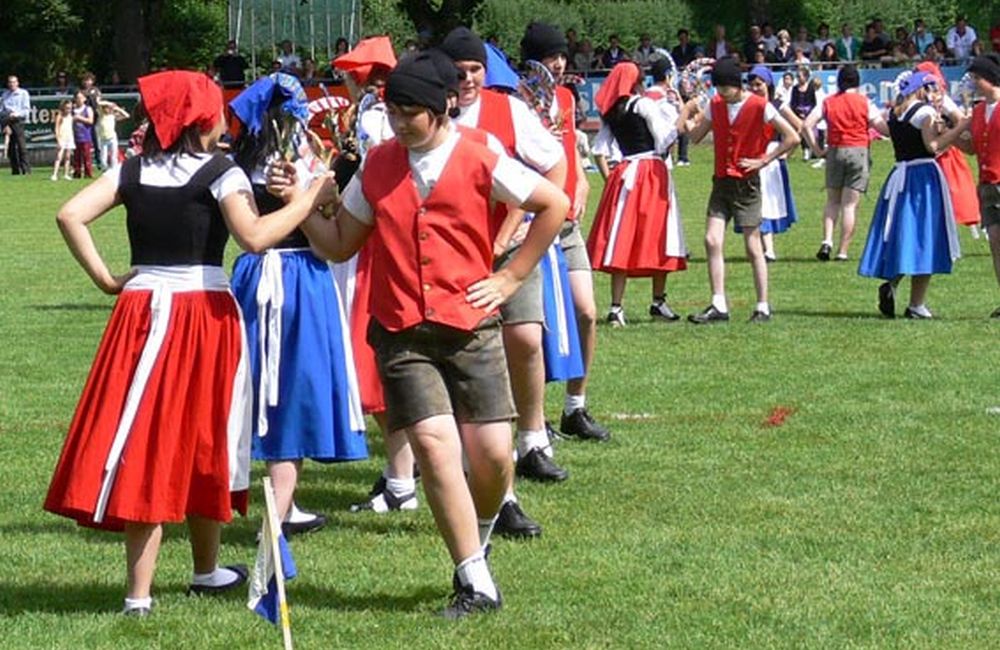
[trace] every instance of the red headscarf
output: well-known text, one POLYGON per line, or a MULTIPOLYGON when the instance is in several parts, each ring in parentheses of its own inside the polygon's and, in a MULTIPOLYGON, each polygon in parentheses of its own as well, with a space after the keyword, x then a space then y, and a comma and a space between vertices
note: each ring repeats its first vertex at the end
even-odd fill
POLYGON ((144 108, 154 128, 161 147, 165 150, 170 148, 187 126, 195 125, 203 132, 211 130, 221 118, 223 107, 223 96, 220 88, 211 78, 200 72, 175 70, 156 73, 139 78, 138 84, 144 108))
POLYGON ((606 114, 621 97, 627 97, 633 94, 633 90, 641 77, 641 73, 637 65, 629 60, 616 64, 600 87, 595 97, 595 102, 601 115, 606 114))
POLYGON ((361 40, 353 50, 334 59, 331 63, 332 67, 350 73, 359 84, 364 84, 376 66, 380 66, 389 71, 396 67, 397 61, 389 36, 377 36, 361 40))
POLYGON ((932 61, 924 61, 916 65, 916 70, 928 73, 936 80, 938 85, 942 90, 946 89, 945 80, 943 75, 938 65, 932 61))

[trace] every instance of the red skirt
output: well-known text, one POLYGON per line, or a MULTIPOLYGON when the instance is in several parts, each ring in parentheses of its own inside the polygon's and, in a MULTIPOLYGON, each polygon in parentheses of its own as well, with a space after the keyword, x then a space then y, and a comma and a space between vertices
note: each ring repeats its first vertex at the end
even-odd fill
POLYGON ((369 304, 371 293, 371 256, 370 245, 364 245, 358 253, 355 274, 354 296, 350 311, 350 326, 353 351, 363 411, 369 414, 382 412, 386 410, 382 384, 379 375, 374 351, 367 341, 367 331, 371 320, 369 304))
POLYGON ((960 225, 972 226, 980 224, 980 215, 977 191, 977 187, 970 168, 963 153, 956 147, 951 146, 936 159, 946 178, 953 207, 955 222, 960 225))
MULTIPOLYGON (((120 531, 126 522, 155 523, 184 521, 189 514, 224 522, 231 520, 233 508, 246 514, 247 491, 231 492, 231 450, 235 457, 243 454, 230 436, 230 411, 234 406, 234 380, 238 377, 243 349, 243 336, 239 310, 233 296, 227 291, 186 291, 172 294, 169 319, 161 346, 152 363, 145 386, 138 394, 137 407, 118 462, 106 471, 130 392, 152 325, 151 290, 126 290, 116 302, 73 419, 45 501, 45 509, 91 527, 120 531), (98 504, 104 483, 110 486, 101 517, 98 504)), ((247 438, 246 461, 250 458, 247 438)))
POLYGON ((682 270, 687 267, 680 222, 670 223, 670 175, 663 160, 656 158, 642 158, 635 160, 627 160, 617 165, 607 180, 595 218, 588 237, 587 248, 593 269, 613 273, 623 273, 635 277, 646 277, 657 273, 682 270))

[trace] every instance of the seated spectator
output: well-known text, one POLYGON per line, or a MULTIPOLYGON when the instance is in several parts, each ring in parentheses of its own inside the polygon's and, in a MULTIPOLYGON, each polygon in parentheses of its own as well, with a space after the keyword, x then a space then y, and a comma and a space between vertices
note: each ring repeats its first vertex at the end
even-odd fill
POLYGON ((833 42, 828 42, 821 49, 819 57, 819 61, 823 64, 822 69, 827 70, 836 70, 838 67, 839 58, 836 47, 834 46, 833 42))
POLYGON ((571 64, 574 60, 580 46, 577 33, 575 29, 570 28, 565 31, 565 36, 567 44, 567 62, 571 64))
POLYGON ((838 56, 841 61, 854 61, 859 58, 860 44, 859 40, 853 36, 852 26, 845 22, 841 28, 841 37, 835 41, 838 56))
POLYGON ((766 51, 769 55, 777 46, 778 42, 777 36, 775 34, 773 25, 768 22, 764 22, 761 26, 762 34, 762 39, 765 44, 766 51))
POLYGON ((605 51, 605 47, 598 45, 593 51, 593 56, 590 66, 591 70, 598 70, 603 69, 603 62, 605 51))
POLYGON ((53 95, 72 97, 74 90, 69 81, 68 72, 61 70, 57 73, 53 88, 53 95))
POLYGON ((603 68, 608 69, 612 68, 618 63, 629 59, 628 55, 620 45, 620 40, 617 34, 613 34, 609 36, 609 45, 602 55, 601 62, 603 68))
POLYGON ((794 50, 794 57, 791 63, 794 67, 808 67, 811 61, 806 52, 801 47, 796 47, 794 50))
POLYGON ((875 32, 875 40, 888 52, 891 48, 892 40, 888 33, 885 31, 884 24, 881 18, 875 17, 872 22, 875 32))
POLYGON ((807 28, 804 26, 799 26, 796 39, 792 43, 793 52, 796 49, 801 49, 804 54, 808 57, 811 57, 812 53, 812 41, 809 37, 807 28))
POLYGON ((765 49, 762 47, 753 52, 753 58, 747 63, 751 66, 760 65, 767 65, 767 54, 765 49))
POLYGON ((781 104, 787 104, 790 100, 792 90, 795 85, 795 76, 790 72, 785 72, 782 76, 781 84, 775 89, 775 98, 778 99, 781 104))
POLYGON ((743 48, 743 56, 745 60, 752 62, 756 60, 756 53, 759 51, 766 51, 766 47, 763 41, 761 28, 757 25, 751 25, 749 31, 748 35, 743 48))
POLYGON ((718 24, 714 27, 714 35, 712 40, 710 40, 705 51, 707 56, 717 60, 726 56, 735 55, 737 52, 726 39, 726 29, 724 25, 718 24))
POLYGON ((572 62, 573 69, 581 73, 587 73, 592 69, 594 60, 594 51, 590 39, 583 39, 579 44, 575 55, 572 62))
POLYGON ((812 53, 809 57, 815 59, 820 58, 824 47, 828 44, 832 46, 834 45, 834 41, 830 35, 830 29, 828 24, 824 22, 819 24, 817 31, 817 36, 812 42, 812 53))
POLYGON ((776 70, 783 70, 787 69, 788 65, 795 57, 795 53, 791 43, 789 32, 783 29, 777 33, 778 41, 778 45, 771 54, 770 62, 773 63, 776 70))
POLYGON ((650 60, 654 54, 654 47, 649 34, 643 33, 640 38, 640 46, 632 53, 632 60, 639 65, 641 69, 645 70, 650 64, 650 60))
POLYGON ((960 15, 956 19, 955 26, 949 29, 946 35, 945 40, 947 47, 954 59, 959 63, 964 63, 970 56, 972 52, 972 48, 977 39, 976 31, 968 25, 964 16, 960 15))
POLYGON ((301 59, 295 51, 293 46, 290 40, 286 39, 280 43, 281 52, 277 59, 281 66, 280 71, 297 76, 301 75, 301 68, 302 64, 301 59))
POLYGON ((303 60, 302 72, 300 78, 300 82, 302 86, 316 86, 319 81, 315 60, 311 57, 306 56, 303 60))
POLYGON ((923 19, 917 19, 914 23, 914 29, 910 36, 916 46, 917 51, 921 55, 933 44, 934 38, 933 33, 927 30, 923 19))
POLYGON ((873 23, 869 23, 865 29, 865 36, 861 44, 859 55, 862 61, 869 63, 880 63, 883 57, 889 56, 889 51, 881 42, 877 37, 876 30, 873 23))
POLYGON ((701 50, 698 45, 690 41, 690 35, 687 29, 682 28, 677 31, 678 45, 671 50, 671 56, 679 70, 701 55, 701 50))
POLYGON ((947 47, 945 40, 941 37, 936 37, 930 48, 925 53, 925 59, 934 61, 940 63, 948 61, 952 56, 947 47), (932 53, 930 57, 927 56, 928 52, 932 53))

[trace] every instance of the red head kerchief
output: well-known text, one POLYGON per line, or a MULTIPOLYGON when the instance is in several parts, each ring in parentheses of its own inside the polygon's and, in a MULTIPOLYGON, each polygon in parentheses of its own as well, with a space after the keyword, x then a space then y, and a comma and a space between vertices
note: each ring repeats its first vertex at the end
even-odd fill
POLYGON ((155 129, 157 137, 163 150, 169 149, 187 126, 195 125, 203 132, 211 130, 221 118, 223 107, 223 97, 220 87, 206 74, 191 71, 176 70, 156 73, 139 78, 138 84, 144 108, 155 129))
POLYGON ((916 70, 928 73, 936 79, 940 88, 945 90, 946 86, 944 77, 938 65, 932 61, 924 61, 916 65, 916 70))
POLYGON ((361 40, 351 51, 338 57, 331 62, 332 67, 350 73, 359 84, 364 84, 375 67, 379 66, 383 67, 388 71, 396 67, 397 61, 390 38, 386 36, 377 36, 361 40))
POLYGON ((600 87, 595 97, 595 102, 601 115, 606 114, 620 98, 630 96, 641 77, 640 70, 635 63, 627 61, 616 64, 600 87))

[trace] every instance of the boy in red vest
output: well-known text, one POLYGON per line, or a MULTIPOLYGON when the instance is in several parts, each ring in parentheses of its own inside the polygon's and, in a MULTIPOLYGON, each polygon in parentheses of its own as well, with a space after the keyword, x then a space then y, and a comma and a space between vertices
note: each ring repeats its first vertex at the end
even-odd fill
MULTIPOLYGON (((1000 104, 1000 54, 991 53, 974 58, 967 71, 974 77, 977 93, 985 99, 973 108, 970 126, 971 140, 960 139, 955 143, 968 153, 976 153, 979 167, 979 180, 978 193, 983 227, 988 233, 995 274, 1000 283, 1000 113, 997 109, 1000 104)), ((991 318, 1000 318, 1000 307, 991 312, 991 318)))
POLYGON ((761 197, 758 170, 795 147, 800 141, 797 133, 768 101, 743 89, 739 62, 731 57, 723 57, 716 62, 712 74, 712 82, 718 93, 711 99, 708 109, 691 121, 691 116, 698 108, 699 98, 692 99, 683 107, 679 121, 679 131, 688 133, 692 142, 698 143, 711 129, 714 138, 715 164, 712 192, 708 203, 705 243, 712 296, 711 304, 700 313, 688 315, 689 321, 696 324, 727 322, 730 318, 724 287, 725 269, 723 250, 726 223, 733 218, 743 230, 746 252, 753 269, 757 301, 749 322, 766 322, 772 317, 768 300, 768 277, 759 228, 761 221, 761 197), (775 128, 782 134, 781 145, 770 153, 765 152, 775 128))
POLYGON ((363 171, 348 183, 337 218, 327 221, 315 215, 303 226, 315 247, 335 261, 347 260, 373 235, 372 293, 369 306, 373 318, 367 336, 375 349, 386 398, 389 429, 405 431, 422 470, 425 493, 455 566, 453 601, 443 613, 448 619, 499 608, 502 602, 483 553, 489 534, 512 474, 510 420, 515 416, 497 312, 499 305, 516 292, 554 238, 570 205, 560 190, 534 172, 451 129, 446 112, 446 84, 429 56, 423 54, 396 67, 386 85, 387 112, 396 137, 369 151, 363 171), (536 214, 517 256, 505 268, 493 273, 494 202, 508 203, 536 214), (468 480, 463 473, 462 449, 470 462, 468 480))

